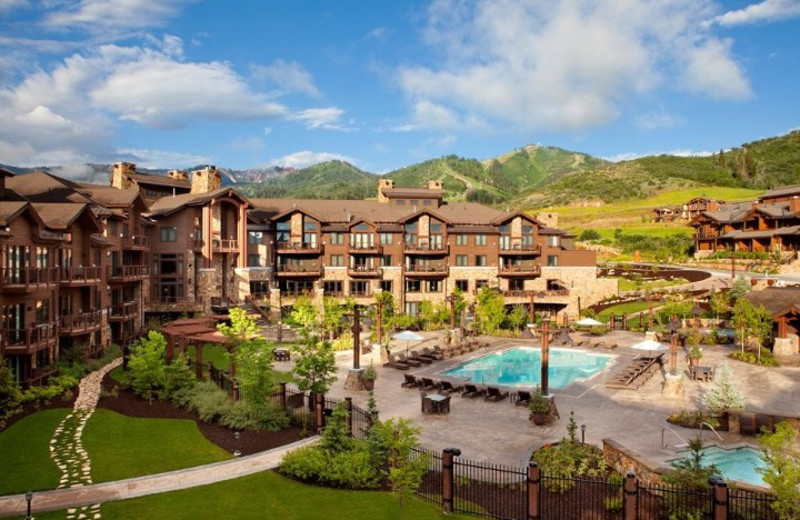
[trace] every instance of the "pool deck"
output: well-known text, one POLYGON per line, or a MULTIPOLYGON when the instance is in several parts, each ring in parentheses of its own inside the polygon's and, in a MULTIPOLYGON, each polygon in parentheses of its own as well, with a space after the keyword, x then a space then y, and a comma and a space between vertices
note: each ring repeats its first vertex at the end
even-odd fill
MULTIPOLYGON (((586 441, 600 445, 603 438, 610 438, 651 461, 661 463, 676 456, 673 449, 661 449, 662 428, 669 428, 687 440, 697 435, 697 430, 680 428, 666 422, 667 415, 682 409, 697 409, 700 397, 713 384, 686 380, 684 401, 663 398, 661 393, 664 374, 656 374, 639 390, 614 390, 605 388, 604 382, 642 352, 628 347, 644 339, 642 334, 614 330, 601 338, 608 343, 616 343, 620 346, 613 351, 599 350, 616 356, 615 362, 592 378, 574 383, 563 389, 551 390, 562 417, 548 426, 535 426, 529 421, 527 408, 515 406, 507 399, 497 403, 487 402, 482 399, 464 399, 454 394, 449 415, 422 415, 419 390, 400 388, 404 372, 373 363, 379 373, 374 392, 381 418, 408 417, 421 428, 420 443, 437 451, 452 446, 462 450, 462 457, 517 466, 526 465, 533 450, 546 443, 557 441, 565 436, 570 411, 574 411, 578 424, 586 424, 586 441)), ((791 415, 797 413, 794 398, 800 390, 800 367, 766 368, 728 360, 748 404, 748 410, 791 415)), ((417 376, 441 379, 440 373, 466 361, 496 350, 520 345, 539 346, 538 340, 481 338, 491 344, 486 349, 406 371, 417 376)), ((365 406, 368 393, 345 391, 343 385, 353 361, 351 356, 339 354, 339 380, 328 394, 332 397, 352 397, 355 405, 365 406)), ((734 347, 728 346, 704 347, 703 365, 719 366, 734 347)), ((412 345, 412 349, 440 343, 442 334, 425 332, 426 341, 412 345)), ((725 444, 741 442, 742 436, 721 432, 725 444)), ((678 368, 686 370, 686 353, 680 348, 678 356, 678 368)), ((666 432, 668 444, 681 443, 672 433, 666 432)), ((362 362, 362 367, 371 363, 368 355, 362 362)), ((581 333, 573 335, 573 340, 583 339, 581 333)), ((713 435, 706 430, 705 437, 710 440, 713 435)), ((403 351, 404 341, 397 351, 403 351)), ((669 352, 665 356, 668 365, 669 352)))

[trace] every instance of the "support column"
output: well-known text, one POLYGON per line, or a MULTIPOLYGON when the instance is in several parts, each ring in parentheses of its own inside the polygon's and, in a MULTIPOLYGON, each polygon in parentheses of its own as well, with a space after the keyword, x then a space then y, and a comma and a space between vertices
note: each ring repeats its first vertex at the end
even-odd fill
POLYGON ((637 520, 638 484, 634 473, 630 472, 625 477, 623 489, 623 520, 637 520))
POLYGON ((609 329, 613 331, 614 330, 616 329, 615 324, 615 315, 614 313, 610 313, 609 318, 609 329))
POLYGON ((454 457, 461 455, 461 451, 456 448, 447 448, 443 450, 442 457, 442 493, 443 509, 444 513, 449 514, 453 513, 454 485, 454 457))
POLYGON ((549 323, 547 319, 545 319, 542 326, 542 333, 541 342, 542 346, 541 353, 542 358, 541 361, 541 391, 544 396, 549 394, 549 336, 549 323))
POLYGON ((324 428, 324 394, 320 393, 315 394, 315 424, 317 433, 321 433, 324 428))
MULTIPOLYGON (((238 242, 237 246, 238 252, 237 267, 242 268, 247 268, 247 248, 248 244, 247 235, 247 203, 242 203, 239 207, 238 224, 237 228, 238 234, 238 242)), ((237 295, 237 302, 238 300, 238 293, 237 295)))
POLYGON ((197 379, 200 380, 203 378, 203 343, 198 343, 195 348, 196 348, 195 370, 197 379))
POLYGON ((708 482, 713 485, 712 498, 713 502, 712 511, 712 520, 728 520, 729 508, 729 489, 727 483, 719 477, 711 477, 708 482))
POLYGON ((166 334, 167 347, 166 350, 166 362, 169 366, 172 362, 174 354, 175 340, 174 336, 171 334, 166 334))
POLYGON ((677 360, 678 342, 678 338, 677 333, 672 332, 670 340, 670 373, 674 375, 677 371, 677 360))
POLYGON ((527 516, 528 520, 541 520, 540 490, 541 476, 541 471, 538 465, 535 461, 531 461, 528 468, 527 477, 528 507, 528 512, 527 516))

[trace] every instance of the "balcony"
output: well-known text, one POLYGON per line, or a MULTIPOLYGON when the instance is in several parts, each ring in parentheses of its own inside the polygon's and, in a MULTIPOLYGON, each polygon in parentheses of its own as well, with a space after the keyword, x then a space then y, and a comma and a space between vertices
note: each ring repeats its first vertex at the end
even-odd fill
POLYGON ((218 253, 229 253, 238 252, 238 241, 234 239, 230 239, 212 238, 212 248, 213 252, 218 253))
POLYGON ((285 265, 276 265, 276 276, 283 278, 321 277, 322 273, 322 269, 320 265, 313 264, 305 265, 285 265))
POLYGON ((403 248, 404 254, 416 255, 439 256, 445 256, 449 254, 449 244, 430 243, 426 241, 421 241, 417 243, 404 243, 403 248))
POLYGON ((368 244, 350 243, 348 251, 350 254, 373 255, 383 255, 383 245, 368 244))
POLYGON ((111 322, 115 322, 126 321, 135 318, 139 312, 138 302, 127 302, 117 305, 112 305, 110 309, 109 320, 111 322))
POLYGON ((24 329, 0 329, 0 340, 5 354, 20 355, 29 355, 56 345, 58 341, 58 328, 57 323, 51 323, 41 324, 24 329))
POLYGON ((449 270, 448 265, 428 265, 410 264, 405 267, 405 275, 410 276, 430 278, 439 278, 448 276, 449 270))
POLYGON ((294 241, 280 241, 276 243, 276 250, 277 254, 290 254, 295 255, 299 254, 308 255, 317 255, 322 254, 323 249, 320 243, 316 242, 312 243, 308 242, 294 241))
POLYGON ((149 275, 149 267, 145 265, 124 265, 122 266, 113 266, 109 267, 108 280, 111 283, 122 283, 143 280, 147 279, 149 275))
POLYGON ((502 245, 500 247, 500 255, 509 256, 536 256, 541 255, 541 245, 537 244, 530 244, 514 243, 506 246, 502 245))
POLYGON ((67 267, 61 268, 59 285, 63 288, 68 287, 80 287, 94 285, 101 283, 102 268, 93 266, 89 267, 77 266, 79 267, 67 267))
POLYGON ((382 270, 380 267, 362 266, 352 266, 348 268, 348 275, 353 278, 380 278, 382 275, 382 270))
POLYGON ((0 289, 6 293, 29 293, 56 288, 59 278, 59 268, 54 267, 42 268, 26 267, 24 268, 0 268, 0 289))
POLYGON ((697 233, 697 237, 699 240, 710 239, 714 239, 719 237, 721 235, 715 230, 707 230, 699 229, 697 233))
POLYGON ((533 264, 511 265, 502 265, 498 267, 498 276, 507 278, 512 277, 535 277, 540 276, 541 272, 540 266, 533 264))
POLYGON ((374 293, 370 290, 367 290, 363 291, 351 291, 349 295, 350 296, 354 298, 372 298, 374 293))
POLYGON ((64 316, 60 317, 60 328, 59 332, 60 336, 75 336, 92 333, 100 329, 102 325, 102 311, 94 311, 92 312, 80 313, 76 315, 64 316))
POLYGON ((149 250, 150 244, 149 237, 145 236, 137 235, 132 235, 134 236, 122 237, 122 248, 125 250, 149 250))

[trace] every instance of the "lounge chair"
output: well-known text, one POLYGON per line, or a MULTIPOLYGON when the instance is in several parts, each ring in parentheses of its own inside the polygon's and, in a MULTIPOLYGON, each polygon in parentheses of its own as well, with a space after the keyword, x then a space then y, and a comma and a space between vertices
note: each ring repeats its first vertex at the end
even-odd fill
POLYGON ((461 391, 463 387, 461 386, 455 386, 449 381, 444 380, 440 382, 440 386, 439 389, 440 393, 447 395, 461 391))
POLYGON ((404 374, 404 382, 400 384, 402 388, 409 388, 420 387, 421 383, 414 375, 408 374, 404 374))
POLYGON ((422 362, 418 360, 410 358, 408 358, 403 354, 399 354, 397 358, 402 364, 403 362, 412 367, 421 367, 422 362))
POLYGON ((407 370, 411 367, 408 363, 394 356, 390 355, 388 361, 385 366, 393 368, 400 370, 407 370))
POLYGON ((484 398, 485 400, 495 402, 501 401, 509 396, 509 392, 500 389, 497 387, 490 386, 486 388, 487 394, 484 398))
POLYGON ((421 387, 427 390, 435 390, 439 388, 439 383, 435 381, 431 378, 430 378, 425 377, 421 378, 421 387))
POLYGON ((618 344, 614 343, 609 345, 608 345, 604 348, 607 350, 613 350, 617 348, 618 346, 618 344))
POLYGON ((463 399, 464 398, 474 398, 482 396, 486 393, 486 389, 482 388, 478 388, 475 384, 465 384, 464 389, 461 395, 463 399))
POLYGON ((527 407, 529 405, 531 398, 531 391, 526 391, 520 390, 516 392, 515 406, 523 406, 527 407))
POLYGON ((431 364, 433 361, 433 359, 427 356, 423 355, 419 352, 414 351, 409 354, 408 359, 420 362, 426 364, 431 364))
POLYGON ((423 347, 423 352, 419 357, 424 357, 429 359, 432 361, 437 361, 442 359, 442 352, 435 349, 438 349, 438 345, 434 350, 430 349, 427 347, 423 347))

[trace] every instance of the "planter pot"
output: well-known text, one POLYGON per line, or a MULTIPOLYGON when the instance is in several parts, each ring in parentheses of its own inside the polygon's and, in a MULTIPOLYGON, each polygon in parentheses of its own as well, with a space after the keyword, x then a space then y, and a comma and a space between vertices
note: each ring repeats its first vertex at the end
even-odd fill
POLYGON ((694 367, 699 365, 701 358, 689 358, 689 363, 690 367, 694 367))
POLYGON ((371 380, 364 380, 363 383, 364 389, 368 391, 373 391, 375 382, 371 380))
POLYGON ((532 422, 537 426, 541 426, 546 424, 548 419, 548 414, 539 412, 531 412, 529 417, 532 422))

